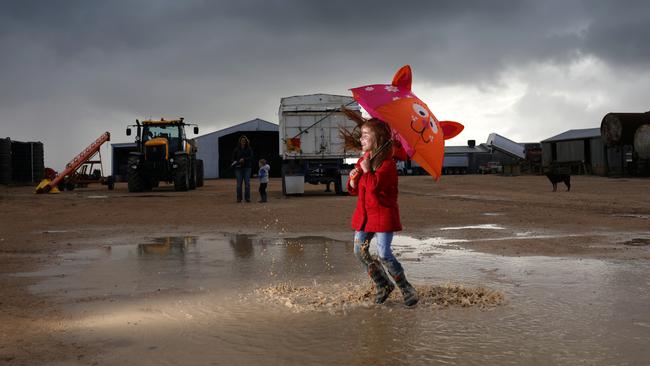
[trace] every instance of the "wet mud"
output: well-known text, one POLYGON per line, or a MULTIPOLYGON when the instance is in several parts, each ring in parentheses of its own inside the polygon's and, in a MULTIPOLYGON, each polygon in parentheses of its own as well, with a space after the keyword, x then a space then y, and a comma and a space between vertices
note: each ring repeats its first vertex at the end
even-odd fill
MULTIPOLYGON (((320 285, 316 283, 310 286, 296 286, 290 283, 281 283, 264 288, 255 290, 255 294, 266 301, 282 304, 296 312, 325 311, 333 313, 344 312, 359 306, 372 306, 373 295, 376 288, 367 284, 355 283, 327 285, 320 285)), ((481 309, 486 310, 505 303, 505 296, 503 292, 479 287, 466 286, 459 284, 448 283, 441 285, 419 285, 415 286, 419 296, 418 308, 442 309, 449 307, 470 307, 475 306, 481 309)), ((388 306, 394 306, 402 301, 400 291, 396 289, 391 294, 388 300, 388 306)))
MULTIPOLYGON (((38 279, 29 291, 60 303, 66 316, 57 322, 55 337, 65 344, 79 344, 82 357, 63 364, 132 364, 142 365, 207 364, 275 365, 332 363, 356 365, 379 364, 413 365, 490 363, 497 364, 640 364, 650 356, 646 342, 650 337, 646 308, 650 297, 650 269, 627 260, 622 262, 544 257, 506 257, 469 251, 458 246, 461 238, 415 238, 396 235, 393 248, 422 299, 415 308, 405 308, 397 288, 384 305, 372 304, 373 287, 354 256, 352 244, 323 237, 272 238, 235 234, 222 235, 144 238, 137 243, 124 243, 121 238, 108 239, 98 248, 61 255, 57 264, 35 272, 15 274, 38 279)), ((494 231, 492 227, 468 229, 494 231)))

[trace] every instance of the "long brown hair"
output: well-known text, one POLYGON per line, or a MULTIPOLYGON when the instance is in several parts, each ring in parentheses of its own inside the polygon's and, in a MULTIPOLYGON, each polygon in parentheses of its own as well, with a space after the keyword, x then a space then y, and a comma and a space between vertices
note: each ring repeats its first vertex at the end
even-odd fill
POLYGON ((357 124, 351 131, 343 127, 338 128, 340 136, 344 141, 344 148, 347 150, 356 150, 360 151, 362 148, 360 140, 362 132, 360 128, 364 127, 368 128, 374 133, 376 146, 373 147, 372 155, 377 154, 374 158, 372 163, 374 170, 385 160, 392 157, 392 135, 390 127, 384 122, 376 118, 366 119, 361 116, 359 112, 342 107, 342 111, 346 116, 357 124), (389 144, 382 151, 375 152, 385 144, 389 144))
POLYGON ((250 141, 247 136, 242 134, 238 139, 237 146, 236 144, 236 149, 241 149, 241 141, 244 140, 245 142, 245 147, 243 148, 250 148, 251 146, 250 141))

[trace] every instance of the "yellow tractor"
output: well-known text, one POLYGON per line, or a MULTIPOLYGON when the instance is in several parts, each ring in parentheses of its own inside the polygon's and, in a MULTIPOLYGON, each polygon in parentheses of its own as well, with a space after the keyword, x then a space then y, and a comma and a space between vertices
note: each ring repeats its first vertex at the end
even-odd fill
POLYGON ((131 136, 131 127, 137 128, 136 143, 138 148, 136 152, 131 152, 128 159, 128 188, 130 192, 138 192, 147 191, 159 186, 159 182, 173 183, 176 191, 184 191, 203 186, 203 161, 196 157, 197 147, 194 140, 186 138, 185 126, 194 126, 193 133, 198 134, 198 125, 185 123, 183 118, 172 120, 146 120, 142 121, 136 120, 136 124, 127 126, 126 135, 131 136))

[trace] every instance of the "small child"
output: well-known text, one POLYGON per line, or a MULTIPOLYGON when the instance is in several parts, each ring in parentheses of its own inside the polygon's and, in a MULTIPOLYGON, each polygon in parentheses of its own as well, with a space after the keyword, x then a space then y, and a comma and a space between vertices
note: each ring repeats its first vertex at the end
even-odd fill
POLYGON ((351 172, 347 187, 350 195, 357 196, 357 204, 352 219, 352 227, 355 231, 354 240, 354 253, 363 265, 376 287, 375 303, 380 304, 385 302, 395 287, 390 277, 401 290, 405 305, 414 306, 419 300, 416 289, 407 281, 404 269, 393 253, 391 248, 394 232, 402 230, 398 202, 398 175, 393 150, 401 151, 398 156, 406 155, 392 141, 392 131, 385 122, 374 118, 367 120, 350 110, 343 109, 346 116, 356 122, 358 127, 351 132, 345 129, 340 130, 347 150, 359 149, 364 153, 351 172), (369 246, 372 238, 376 238, 378 259, 369 253, 369 246), (389 150, 381 147, 393 145, 389 150))
POLYGON ((259 159, 259 170, 258 174, 260 183, 259 188, 260 198, 261 198, 258 202, 262 203, 267 202, 267 195, 266 190, 269 180, 269 175, 270 167, 267 163, 265 159, 259 159))

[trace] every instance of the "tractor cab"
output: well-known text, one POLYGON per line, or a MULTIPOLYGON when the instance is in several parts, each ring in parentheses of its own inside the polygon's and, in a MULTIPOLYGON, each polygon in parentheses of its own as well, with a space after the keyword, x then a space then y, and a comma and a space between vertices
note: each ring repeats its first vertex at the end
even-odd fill
POLYGON ((175 123, 164 123, 148 121, 143 121, 142 133, 140 146, 143 147, 145 158, 151 160, 166 161, 178 151, 183 151, 184 131, 183 126, 175 123))
MULTIPOLYGON (((136 139, 136 143, 138 143, 140 152, 147 154, 147 147, 163 146, 166 151, 165 155, 166 159, 180 151, 188 151, 187 142, 184 127, 190 124, 185 123, 183 117, 175 120, 167 120, 163 119, 157 120, 148 120, 140 121, 136 120, 137 134, 136 139)), ((198 134, 198 126, 194 126, 194 134, 198 134)), ((131 135, 131 129, 127 127, 127 135, 131 135)))

